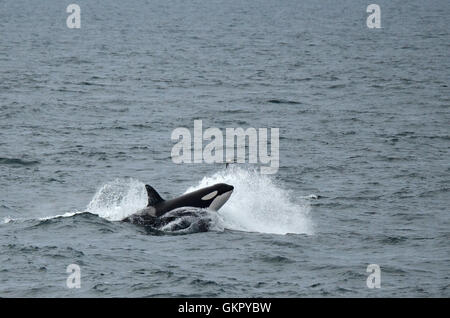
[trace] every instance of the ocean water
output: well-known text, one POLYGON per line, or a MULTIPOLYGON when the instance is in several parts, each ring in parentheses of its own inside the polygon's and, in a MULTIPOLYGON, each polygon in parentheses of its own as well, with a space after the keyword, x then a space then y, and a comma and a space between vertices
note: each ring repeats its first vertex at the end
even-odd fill
POLYGON ((155 297, 159 296, 242 297, 450 297, 450 221, 449 217, 450 149, 450 35, 448 23, 450 5, 449 1, 377 1, 381 8, 381 30, 366 27, 368 1, 192 1, 132 0, 121 3, 75 0, 81 8, 81 29, 68 29, 66 8, 72 1, 4 1, 0 2, 0 297, 155 297), (261 175, 257 165, 189 164, 174 164, 171 159, 171 133, 177 126, 192 129, 195 119, 202 119, 204 127, 280 128, 280 167, 275 175, 261 175), (151 184, 168 199, 215 182, 225 182, 236 186, 232 197, 217 214, 207 213, 208 231, 198 231, 195 226, 181 232, 171 225, 158 232, 118 221, 146 205, 145 184, 151 184), (68 289, 66 267, 75 263, 81 268, 81 288, 68 289), (381 288, 367 288, 368 264, 380 265, 381 288))

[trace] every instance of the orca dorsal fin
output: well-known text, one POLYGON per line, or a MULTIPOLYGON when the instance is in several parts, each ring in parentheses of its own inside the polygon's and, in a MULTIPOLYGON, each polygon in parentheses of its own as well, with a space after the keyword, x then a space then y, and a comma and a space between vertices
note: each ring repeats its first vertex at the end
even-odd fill
POLYGON ((149 185, 145 185, 146 191, 147 189, 148 199, 148 205, 146 206, 153 206, 160 202, 164 201, 155 189, 149 185))

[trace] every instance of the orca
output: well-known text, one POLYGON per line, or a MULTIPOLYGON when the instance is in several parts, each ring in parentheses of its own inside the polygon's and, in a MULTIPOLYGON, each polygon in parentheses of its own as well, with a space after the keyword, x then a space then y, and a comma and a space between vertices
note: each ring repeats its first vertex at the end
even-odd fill
POLYGON ((176 209, 188 207, 203 209, 208 209, 214 211, 218 211, 227 201, 230 197, 234 189, 233 186, 223 183, 220 183, 207 187, 188 193, 176 198, 168 200, 164 200, 153 187, 147 184, 145 187, 147 191, 148 199, 147 207, 123 219, 122 221, 142 225, 151 225, 157 223, 159 219, 167 213, 176 209))

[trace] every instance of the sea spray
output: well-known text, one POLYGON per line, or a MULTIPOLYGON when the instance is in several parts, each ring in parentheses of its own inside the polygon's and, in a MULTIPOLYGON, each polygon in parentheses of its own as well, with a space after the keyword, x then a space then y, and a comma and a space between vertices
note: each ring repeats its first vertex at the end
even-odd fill
POLYGON ((126 179, 115 179, 114 181, 104 184, 97 192, 86 208, 87 211, 100 216, 111 221, 119 221, 143 208, 147 205, 147 196, 144 183, 138 180, 130 178, 126 179))
MULTIPOLYGON (((218 183, 226 183, 234 186, 234 191, 229 200, 218 212, 217 217, 209 217, 210 223, 209 228, 218 231, 225 229, 264 233, 281 234, 293 233, 300 234, 313 234, 313 224, 309 215, 309 200, 297 195, 296 200, 292 200, 293 194, 289 191, 278 185, 274 178, 267 175, 262 175, 255 171, 232 166, 231 168, 217 172, 211 176, 204 177, 198 184, 187 189, 186 193, 218 183)), ((117 179, 102 186, 96 193, 86 209, 90 212, 112 221, 120 220, 132 214, 146 206, 147 196, 143 182, 135 179, 117 179)), ((180 194, 173 193, 173 197, 180 194)), ((171 228, 168 225, 165 229, 171 228)))
POLYGON ((277 184, 273 178, 267 175, 261 175, 256 171, 233 166, 228 169, 220 171, 209 177, 204 177, 197 186, 189 188, 186 192, 188 192, 217 183, 221 182, 233 185, 235 189, 229 200, 219 211, 220 219, 224 228, 238 230, 266 233, 281 234, 293 233, 302 234, 313 234, 313 224, 309 216, 310 207, 309 201, 300 196, 297 201, 292 199, 293 194, 277 184))

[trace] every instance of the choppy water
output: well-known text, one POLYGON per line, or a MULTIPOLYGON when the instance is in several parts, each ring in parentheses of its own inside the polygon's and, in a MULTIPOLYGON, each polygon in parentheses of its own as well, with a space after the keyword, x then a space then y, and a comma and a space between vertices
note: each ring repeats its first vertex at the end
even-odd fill
POLYGON ((50 1, 4 1, 0 3, 0 280, 0 296, 52 297, 57 296, 286 296, 450 296, 449 204, 450 40, 448 23, 449 1, 378 1, 382 11, 382 29, 372 31, 366 27, 366 1, 143 1, 109 2, 75 1, 81 8, 81 30, 66 28, 68 2, 50 1), (248 166, 224 170, 224 166, 202 164, 176 165, 170 160, 172 130, 180 126, 192 128, 194 119, 202 119, 204 127, 280 127, 280 170, 275 176, 261 176, 248 166), (216 181, 226 182, 236 186, 231 199, 218 214, 205 217, 211 226, 208 232, 187 231, 180 233, 169 227, 159 233, 116 221, 145 205, 144 183, 152 184, 164 197, 171 197, 216 181), (73 262, 81 267, 81 289, 66 289, 66 267, 73 262), (373 263, 381 266, 381 289, 366 288, 367 265, 373 263))

